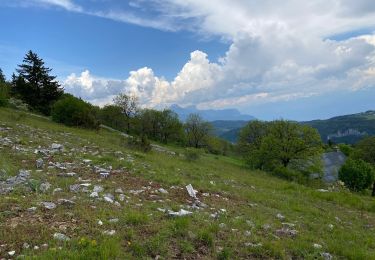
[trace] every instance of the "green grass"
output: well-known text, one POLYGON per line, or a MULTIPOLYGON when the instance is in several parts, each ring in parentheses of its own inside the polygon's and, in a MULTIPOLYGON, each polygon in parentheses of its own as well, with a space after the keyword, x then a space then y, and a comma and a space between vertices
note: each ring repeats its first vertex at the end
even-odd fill
MULTIPOLYGON (((21 153, 10 147, 0 147, 0 170, 5 169, 7 177, 16 175, 19 169, 32 170, 30 184, 19 187, 7 195, 0 195, 0 245, 0 257, 7 257, 7 251, 15 250, 17 255, 25 255, 27 259, 147 259, 159 256, 164 259, 192 259, 196 258, 211 259, 265 258, 278 259, 319 259, 322 252, 327 252, 340 259, 375 259, 375 200, 369 196, 341 191, 325 193, 317 191, 318 186, 310 187, 285 181, 260 171, 250 171, 240 159, 203 154, 195 161, 187 161, 184 157, 152 152, 145 154, 129 148, 126 141, 116 133, 105 130, 93 131, 66 127, 35 116, 6 109, 0 109, 0 126, 12 127, 12 130, 0 132, 0 138, 8 137, 17 142, 17 147, 29 149, 21 153), (65 144, 65 152, 44 159, 46 161, 72 163, 81 166, 70 170, 78 173, 76 178, 56 177, 62 170, 45 168, 39 173, 35 168, 35 160, 40 157, 33 152, 39 147, 49 147, 54 142, 65 144), (87 193, 69 193, 69 186, 78 182, 78 177, 105 188, 105 193, 115 194, 115 189, 123 188, 127 202, 121 202, 121 207, 101 201, 90 199, 87 193), (161 212, 157 208, 177 210, 189 204, 189 197, 184 188, 190 182, 199 192, 199 198, 209 206, 205 209, 194 211, 193 215, 180 218, 172 218, 161 212), (101 179, 88 167, 82 163, 82 159, 91 159, 96 166, 111 167, 119 172, 106 179, 101 179), (75 196, 76 205, 72 207, 59 205, 54 211, 46 211, 39 206, 41 201, 56 201, 61 198, 71 199, 75 196), (278 237, 275 232, 283 226, 282 222, 292 223, 298 232, 296 237, 278 237), (72 237, 70 241, 63 243, 51 239, 56 231, 72 237), (47 193, 40 192, 36 187, 47 181, 53 185, 47 193), (135 195, 128 191, 149 187, 148 191, 135 195), (168 195, 154 192, 161 187, 168 190, 168 195), (116 230, 113 236, 102 235, 105 230, 116 230), (221 210, 225 209, 215 220, 210 215, 221 210), (33 214, 26 210, 35 205, 38 210, 33 214), (283 222, 276 218, 278 212, 285 216, 283 222), (51 193, 56 187, 62 188, 63 192, 51 193), (314 243, 322 245, 321 249, 313 248, 314 243), (119 218, 117 223, 108 222, 113 218, 119 218), (25 241, 31 248, 23 249, 25 241), (202 193, 210 193, 206 198, 202 193), (98 226, 99 219, 104 223, 98 226), (49 247, 42 247, 46 242, 49 247), (33 246, 40 246, 34 251, 33 246)), ((179 154, 184 155, 184 148, 167 147, 179 154)))

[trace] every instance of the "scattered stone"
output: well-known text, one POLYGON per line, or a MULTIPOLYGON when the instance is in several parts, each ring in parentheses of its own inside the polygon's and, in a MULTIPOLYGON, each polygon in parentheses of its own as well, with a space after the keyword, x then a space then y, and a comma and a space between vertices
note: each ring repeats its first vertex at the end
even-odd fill
POLYGON ((26 210, 29 212, 34 212, 38 209, 35 207, 31 207, 26 210))
POLYGON ((98 192, 94 192, 96 191, 93 192, 89 195, 91 199, 92 198, 98 198, 99 196, 98 192))
POLYGON ((276 234, 279 236, 284 236, 291 237, 293 238, 297 236, 298 231, 293 229, 285 228, 280 229, 276 230, 276 234))
POLYGON ((159 192, 163 194, 168 194, 168 191, 163 188, 159 188, 158 191, 159 192))
POLYGON ((33 248, 34 250, 38 250, 39 248, 39 246, 34 246, 33 248))
POLYGON ((278 219, 282 221, 285 220, 285 216, 284 216, 280 213, 279 212, 276 216, 278 219))
POLYGON ((192 212, 182 209, 181 209, 177 212, 169 210, 168 211, 168 215, 174 217, 180 217, 190 215, 192 214, 192 212))
POLYGON ((25 249, 29 249, 30 247, 30 245, 29 244, 25 242, 24 244, 23 242, 23 248, 25 249))
POLYGON ((9 251, 8 254, 10 256, 14 256, 16 252, 14 251, 9 251))
POLYGON ((322 245, 315 243, 314 242, 313 247, 316 249, 321 249, 322 247, 322 245))
POLYGON ((219 227, 223 229, 224 227, 225 229, 226 225, 225 223, 221 223, 220 222, 219 227))
POLYGON ((55 209, 56 208, 56 204, 52 202, 42 202, 41 205, 45 207, 44 208, 48 209, 49 210, 55 209))
POLYGON ((329 190, 323 189, 318 189, 317 191, 325 193, 325 192, 329 192, 329 190))
POLYGON ((63 145, 55 143, 54 142, 51 146, 51 149, 54 151, 58 151, 59 152, 63 150, 63 145))
POLYGON ((330 253, 324 252, 320 254, 322 255, 320 256, 322 256, 324 260, 329 260, 333 259, 333 257, 330 253))
POLYGON ((334 225, 333 224, 329 224, 328 227, 328 228, 332 230, 334 227, 334 225))
POLYGON ((265 230, 270 230, 271 229, 271 225, 267 224, 265 224, 261 227, 265 230))
POLYGON ((44 162, 42 158, 38 158, 40 159, 36 160, 36 168, 38 169, 43 168, 44 164, 44 162))
POLYGON ((119 194, 118 198, 120 201, 124 201, 126 197, 125 196, 124 194, 119 194))
POLYGON ((61 241, 69 241, 70 239, 69 237, 61 233, 55 233, 53 236, 54 239, 61 241))
POLYGON ((85 159, 84 158, 83 163, 88 164, 92 162, 93 161, 89 159, 85 159))
POLYGON ((258 247, 262 247, 262 243, 258 243, 256 244, 249 242, 248 242, 244 244, 246 245, 244 246, 249 247, 255 248, 258 247))
POLYGON ((67 177, 73 177, 77 174, 74 172, 69 172, 64 175, 67 177))
POLYGON ((117 218, 113 218, 108 220, 110 221, 108 222, 112 223, 116 223, 120 220, 117 218))
POLYGON ((99 222, 97 222, 99 226, 102 226, 103 224, 104 223, 100 220, 97 221, 99 222))
POLYGON ((244 232, 245 236, 251 236, 252 233, 250 233, 252 232, 247 230, 244 232))
POLYGON ((56 188, 53 190, 53 194, 58 192, 62 192, 63 190, 60 188, 56 188))
POLYGON ((58 204, 67 206, 71 206, 75 205, 75 202, 71 200, 65 199, 58 199, 58 204))
POLYGON ((186 186, 186 188, 189 194, 189 196, 195 199, 196 197, 196 192, 192 186, 191 184, 190 184, 186 186))
POLYGON ((115 191, 115 193, 120 193, 120 194, 124 193, 122 189, 121 188, 117 188, 115 191))
POLYGON ((104 188, 102 186, 96 185, 95 184, 93 191, 93 192, 97 192, 98 193, 104 191, 104 188))
POLYGON ((39 190, 44 193, 45 193, 51 188, 51 184, 48 182, 44 182, 46 183, 43 183, 40 185, 39 190))
POLYGON ((106 202, 113 203, 114 203, 114 196, 111 194, 108 193, 104 195, 103 198, 106 202))
POLYGON ((102 178, 108 178, 110 174, 109 172, 101 172, 99 173, 102 178))
POLYGON ((74 185, 70 185, 69 190, 70 188, 70 191, 75 193, 79 192, 81 187, 80 184, 72 184, 74 185))
POLYGON ((107 230, 102 232, 104 233, 102 234, 112 236, 117 232, 114 230, 107 230))

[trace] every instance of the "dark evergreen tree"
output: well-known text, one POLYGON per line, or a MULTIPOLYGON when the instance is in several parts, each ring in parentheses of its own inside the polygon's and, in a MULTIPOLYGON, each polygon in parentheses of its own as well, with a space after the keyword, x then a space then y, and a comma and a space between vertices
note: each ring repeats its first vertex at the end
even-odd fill
POLYGON ((5 83, 6 81, 5 75, 4 75, 2 70, 0 67, 0 83, 5 83))
POLYGON ((51 69, 45 66, 43 59, 39 58, 37 54, 31 51, 29 51, 26 55, 21 65, 19 65, 17 71, 19 75, 12 77, 12 83, 14 95, 25 101, 31 108, 49 116, 52 104, 63 94, 63 90, 58 83, 55 76, 50 76, 51 69))

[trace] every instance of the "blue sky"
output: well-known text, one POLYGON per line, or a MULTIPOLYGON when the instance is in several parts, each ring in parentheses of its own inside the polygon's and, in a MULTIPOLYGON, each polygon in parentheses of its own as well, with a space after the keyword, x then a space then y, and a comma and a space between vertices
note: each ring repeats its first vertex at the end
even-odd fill
POLYGON ((197 0, 138 0, 130 1, 96 0, 1 0, 0 5, 0 23, 2 27, 0 39, 0 67, 9 77, 29 49, 38 53, 54 71, 65 90, 100 106, 112 101, 113 96, 121 92, 136 93, 143 106, 162 108, 175 103, 181 105, 195 105, 201 108, 234 108, 262 119, 285 118, 299 120, 322 118, 374 109, 375 86, 375 3, 370 0, 319 0, 306 2, 287 0, 282 3, 268 0, 223 0, 202 2, 197 0))

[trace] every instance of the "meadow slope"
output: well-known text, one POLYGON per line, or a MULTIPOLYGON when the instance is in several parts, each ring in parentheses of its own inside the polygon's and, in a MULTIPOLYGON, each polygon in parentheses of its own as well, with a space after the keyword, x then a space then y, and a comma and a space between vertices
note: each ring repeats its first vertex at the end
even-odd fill
POLYGON ((272 259, 327 259, 331 257, 345 259, 375 259, 375 200, 367 195, 352 194, 344 190, 321 192, 318 187, 309 187, 281 180, 261 171, 250 171, 239 159, 204 154, 197 161, 189 162, 184 157, 182 148, 169 146, 165 149, 175 152, 152 151, 146 154, 130 148, 124 136, 106 129, 95 131, 72 128, 53 123, 46 119, 7 109, 0 109, 0 258, 15 258, 23 254, 26 258, 53 259, 237 259, 261 258, 272 259), (168 211, 190 210, 192 215, 181 217, 170 217, 168 211), (185 188, 190 183, 197 191, 198 205, 189 195, 185 188), (29 171, 24 178, 10 178, 19 175, 21 169, 29 171), (63 149, 52 149, 53 143, 62 145, 63 149), (39 159, 39 169, 35 163, 39 159), (20 183, 13 185, 16 179, 20 183))

